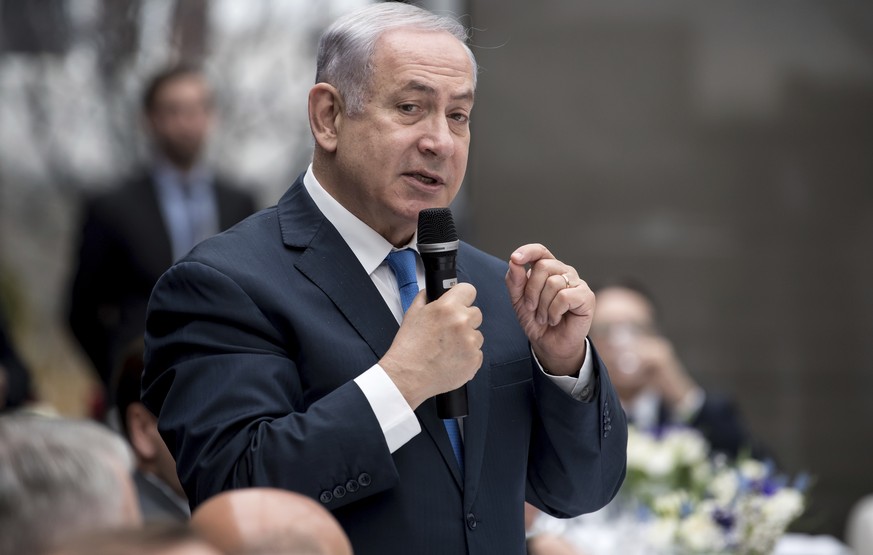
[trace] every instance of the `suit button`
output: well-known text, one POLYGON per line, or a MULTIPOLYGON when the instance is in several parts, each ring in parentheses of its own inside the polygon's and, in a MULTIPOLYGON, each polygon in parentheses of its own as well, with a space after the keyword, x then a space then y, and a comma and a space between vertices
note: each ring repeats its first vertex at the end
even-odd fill
POLYGON ((363 487, 367 487, 372 484, 371 483, 371 478, 369 474, 365 473, 361 473, 358 477, 357 481, 358 481, 359 485, 363 487))
POLYGON ((343 498, 346 494, 346 489, 341 485, 339 485, 334 488, 333 493, 334 497, 338 499, 343 498))
POLYGON ((478 522, 474 514, 472 513, 468 513, 466 517, 466 521, 467 525, 470 530, 475 530, 478 524, 478 522))
POLYGON ((324 490, 320 495, 319 499, 323 504, 327 504, 331 502, 333 499, 333 495, 330 491, 326 490, 324 490))
POLYGON ((605 429, 607 432, 611 430, 611 425, 609 424, 608 423, 605 427, 605 429))
POLYGON ((605 438, 607 438, 609 435, 609 431, 604 431, 603 436, 605 438))
POLYGON ((358 482, 354 479, 350 479, 346 484, 345 487, 347 492, 349 493, 353 493, 357 491, 358 491, 359 487, 360 487, 358 482))

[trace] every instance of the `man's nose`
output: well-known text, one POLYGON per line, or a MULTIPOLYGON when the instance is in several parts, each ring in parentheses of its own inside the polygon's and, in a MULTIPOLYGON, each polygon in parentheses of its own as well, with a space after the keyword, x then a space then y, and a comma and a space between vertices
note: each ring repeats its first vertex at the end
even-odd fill
POLYGON ((437 116, 427 119, 427 126, 419 142, 419 147, 422 152, 436 157, 442 159, 449 158, 454 153, 455 143, 447 118, 443 116, 437 116))

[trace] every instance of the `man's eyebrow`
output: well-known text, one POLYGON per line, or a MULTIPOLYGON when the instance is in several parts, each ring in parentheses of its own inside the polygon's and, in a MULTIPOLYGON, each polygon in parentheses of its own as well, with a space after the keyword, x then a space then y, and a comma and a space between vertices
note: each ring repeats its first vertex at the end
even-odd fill
POLYGON ((436 90, 431 86, 417 80, 412 80, 405 84, 405 86, 401 89, 405 91, 411 90, 414 91, 423 92, 430 95, 436 94, 436 90))
MULTIPOLYGON (((401 90, 406 91, 414 91, 421 92, 430 96, 434 96, 438 93, 435 88, 427 84, 417 80, 411 80, 404 85, 401 90)), ((474 97, 474 92, 470 89, 468 89, 451 97, 452 100, 467 100, 472 101, 474 97)))

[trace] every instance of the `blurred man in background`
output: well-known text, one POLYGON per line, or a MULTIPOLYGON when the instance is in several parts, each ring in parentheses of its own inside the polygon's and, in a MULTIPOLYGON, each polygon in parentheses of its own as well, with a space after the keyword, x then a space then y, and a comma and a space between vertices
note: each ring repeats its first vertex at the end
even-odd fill
POLYGON ((119 187, 90 200, 85 209, 77 268, 71 291, 69 320, 73 332, 92 362, 104 385, 108 385, 111 370, 116 367, 123 347, 144 333, 145 308, 153 286, 162 273, 200 241, 229 227, 255 211, 252 196, 216 176, 202 158, 213 121, 213 99, 204 75, 196 67, 180 66, 163 71, 152 78, 143 95, 143 118, 153 146, 153 157, 149 165, 119 187))
POLYGON ((686 371, 669 340, 659 332, 655 305, 643 288, 629 282, 604 287, 597 290, 597 307, 591 330, 591 336, 608 368, 614 384, 630 422, 643 429, 650 429, 667 424, 688 425, 700 430, 714 450, 734 457, 744 448, 751 448, 750 440, 732 403, 720 396, 703 390, 686 371))
POLYGON ((226 553, 234 555, 352 555, 351 544, 336 519, 317 502, 303 495, 284 490, 268 488, 251 488, 229 491, 213 497, 198 507, 192 518, 192 527, 213 545, 226 553))
POLYGON ((136 456, 136 468, 134 478, 143 519, 147 522, 165 520, 185 522, 190 518, 190 510, 183 490, 176 473, 175 461, 158 432, 157 419, 140 401, 141 376, 143 369, 143 342, 141 337, 130 345, 112 381, 113 405, 118 417, 119 428, 128 440, 136 456))
POLYGON ((22 415, 0 416, 0 555, 28 555, 60 547, 76 537, 106 529, 140 525, 141 519, 130 474, 133 468, 133 456, 123 439, 98 423, 22 415))

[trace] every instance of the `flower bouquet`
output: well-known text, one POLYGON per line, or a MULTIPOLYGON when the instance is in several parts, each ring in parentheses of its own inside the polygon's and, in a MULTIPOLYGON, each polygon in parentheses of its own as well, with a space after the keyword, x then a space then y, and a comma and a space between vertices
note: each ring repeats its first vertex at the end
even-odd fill
POLYGON ((690 428, 667 428, 654 433, 643 432, 630 427, 628 442, 627 477, 616 501, 623 510, 634 510, 650 553, 672 554, 733 553, 747 555, 762 555, 770 552, 789 524, 804 511, 805 478, 800 478, 790 484, 787 478, 776 473, 773 465, 743 456, 732 462, 722 456, 711 456, 709 445, 700 433, 690 428))

